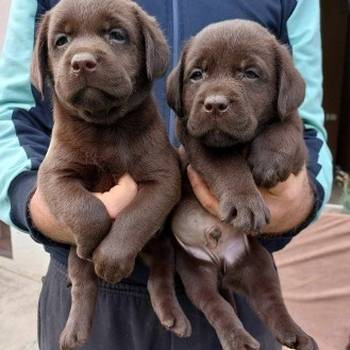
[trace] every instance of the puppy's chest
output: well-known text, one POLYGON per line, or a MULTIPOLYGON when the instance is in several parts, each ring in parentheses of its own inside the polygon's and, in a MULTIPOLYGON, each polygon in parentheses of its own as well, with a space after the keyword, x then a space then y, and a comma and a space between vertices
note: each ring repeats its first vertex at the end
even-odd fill
MULTIPOLYGON (((80 135, 80 138, 59 138, 53 139, 53 147, 49 148, 50 158, 54 159, 63 152, 65 161, 64 168, 71 168, 75 170, 86 183, 88 187, 93 188, 99 183, 111 184, 111 177, 115 181, 125 173, 127 172, 135 176, 135 168, 142 163, 142 152, 140 152, 137 141, 130 138, 126 138, 119 134, 103 133, 92 135, 80 135)), ((135 178, 136 181, 140 180, 135 178)))
POLYGON ((134 173, 138 165, 142 160, 142 155, 135 143, 122 140, 116 140, 113 142, 106 142, 102 140, 98 143, 94 143, 87 149, 82 149, 81 154, 83 164, 87 164, 95 168, 101 173, 110 173, 117 177, 121 176, 126 172, 134 173))
POLYGON ((127 146, 122 143, 117 141, 113 142, 106 142, 102 139, 97 142, 91 142, 87 148, 85 144, 79 149, 80 160, 82 164, 86 164, 99 169, 102 171, 106 171, 116 173, 127 169, 129 163, 131 163, 133 156, 131 150, 127 146))
POLYGON ((96 152, 88 152, 84 154, 85 160, 87 165, 80 167, 83 173, 82 177, 85 181, 87 187, 94 191, 103 192, 108 190, 115 185, 120 177, 126 173, 130 174, 137 183, 142 180, 137 174, 139 173, 135 171, 136 167, 135 164, 139 164, 140 160, 138 155, 132 153, 132 149, 119 148, 108 146, 101 150, 97 149, 96 152), (89 176, 84 176, 85 173, 89 176))

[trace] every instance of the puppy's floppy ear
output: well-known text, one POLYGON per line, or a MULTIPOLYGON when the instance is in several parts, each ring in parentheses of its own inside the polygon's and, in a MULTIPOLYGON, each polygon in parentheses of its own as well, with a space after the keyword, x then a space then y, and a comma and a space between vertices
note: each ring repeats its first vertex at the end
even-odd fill
POLYGON ((166 89, 167 95, 167 100, 169 105, 176 113, 179 118, 183 117, 183 110, 182 95, 183 91, 184 71, 186 57, 188 49, 190 45, 190 41, 188 41, 183 48, 181 56, 179 61, 174 69, 172 70, 167 79, 166 89))
POLYGON ((47 37, 48 33, 49 14, 45 14, 41 20, 37 30, 36 40, 34 48, 31 69, 31 81, 34 86, 40 93, 43 99, 45 81, 47 76, 48 70, 48 41, 47 37))
POLYGON ((277 43, 278 88, 277 111, 282 121, 296 111, 298 107, 302 104, 305 96, 305 84, 303 79, 300 74, 295 67, 293 63, 291 55, 286 47, 277 43))
POLYGON ((154 80, 153 79, 161 77, 166 71, 168 67, 169 62, 169 58, 170 52, 165 38, 160 28, 158 23, 155 18, 150 16, 138 6, 135 4, 136 16, 141 26, 141 30, 143 35, 144 40, 145 52, 145 57, 147 72, 147 76, 150 81, 154 80))

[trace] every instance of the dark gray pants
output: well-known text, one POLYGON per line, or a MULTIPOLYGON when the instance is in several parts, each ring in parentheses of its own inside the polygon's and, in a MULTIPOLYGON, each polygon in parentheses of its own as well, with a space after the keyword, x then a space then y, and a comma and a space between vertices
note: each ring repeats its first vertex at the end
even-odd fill
MULTIPOLYGON (((221 348, 214 331, 200 312, 195 309, 183 293, 179 293, 178 297, 185 312, 192 324, 193 332, 192 337, 182 340, 166 330, 161 326, 152 309, 145 284, 127 282, 111 285, 101 282, 99 292, 92 332, 88 342, 82 349, 87 350, 181 350, 220 350, 221 348)), ((70 306, 70 289, 67 285, 67 272, 65 266, 52 259, 46 276, 44 280, 39 302, 38 323, 38 332, 39 346, 41 350, 58 350, 58 339, 67 319, 70 306)), ((245 327, 261 344, 263 350, 280 350, 281 348, 241 298, 235 298, 239 315, 245 327)))

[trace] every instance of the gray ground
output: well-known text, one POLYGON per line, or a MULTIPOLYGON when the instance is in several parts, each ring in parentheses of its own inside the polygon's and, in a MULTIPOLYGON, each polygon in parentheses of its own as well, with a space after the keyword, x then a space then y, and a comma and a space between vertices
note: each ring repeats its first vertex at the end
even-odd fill
POLYGON ((39 293, 41 286, 41 277, 45 274, 48 262, 48 255, 44 251, 40 245, 36 243, 26 234, 12 231, 12 240, 14 256, 13 260, 0 257, 0 349, 9 350, 34 350, 38 349, 36 338, 37 319, 36 314, 37 304, 39 293))

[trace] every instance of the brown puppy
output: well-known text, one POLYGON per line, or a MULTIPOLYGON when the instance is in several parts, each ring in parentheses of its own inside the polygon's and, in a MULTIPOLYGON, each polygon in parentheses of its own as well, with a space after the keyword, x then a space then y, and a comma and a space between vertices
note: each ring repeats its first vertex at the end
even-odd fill
POLYGON ((170 243, 164 238, 150 240, 160 228, 169 213, 180 197, 180 173, 176 155, 169 142, 151 93, 152 81, 164 74, 168 63, 168 47, 156 21, 130 0, 102 0, 97 2, 92 0, 63 0, 43 17, 38 31, 32 67, 32 81, 43 95, 46 81, 50 83, 53 95, 54 121, 51 143, 47 154, 39 170, 38 182, 49 209, 66 229, 73 233, 77 248, 71 249, 69 260, 69 275, 72 285, 72 306, 68 321, 60 340, 61 348, 70 349, 82 345, 89 333, 95 305, 97 289, 97 275, 107 281, 115 283, 128 276, 133 270, 135 259, 149 241, 143 253, 150 268, 149 290, 154 308, 162 323, 180 336, 189 335, 190 326, 175 297, 173 282, 173 256, 170 243), (128 172, 139 185, 139 191, 133 202, 112 222, 105 207, 90 191, 107 191, 120 176, 128 172), (169 306, 164 312, 158 307, 162 302, 169 306), (93 258, 93 265, 83 259, 93 258))
POLYGON ((172 221, 172 228, 178 242, 176 257, 176 265, 190 299, 205 315, 216 331, 224 350, 236 350, 259 349, 259 344, 246 332, 231 306, 219 293, 220 288, 242 293, 256 312, 282 344, 300 350, 316 350, 317 346, 313 339, 304 333, 290 317, 282 299, 278 277, 270 254, 253 238, 269 220, 269 212, 255 185, 271 186, 300 171, 306 160, 306 149, 303 139, 302 124, 296 109, 304 99, 304 82, 292 63, 289 53, 266 29, 250 21, 234 20, 211 25, 204 29, 185 46, 179 63, 168 78, 168 102, 177 114, 177 129, 179 138, 184 146, 188 160, 207 183, 219 200, 222 222, 203 210, 186 183, 183 198, 175 211, 172 221))

